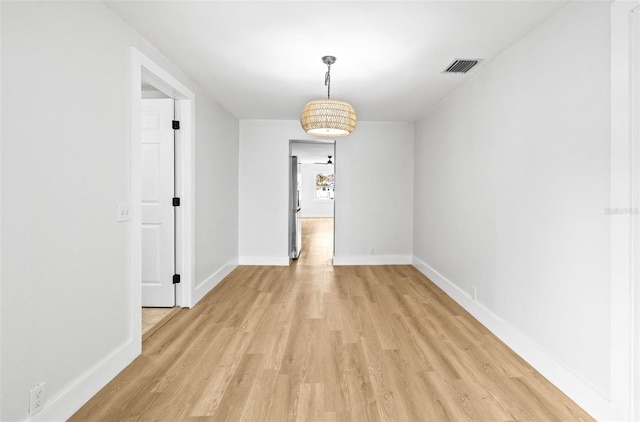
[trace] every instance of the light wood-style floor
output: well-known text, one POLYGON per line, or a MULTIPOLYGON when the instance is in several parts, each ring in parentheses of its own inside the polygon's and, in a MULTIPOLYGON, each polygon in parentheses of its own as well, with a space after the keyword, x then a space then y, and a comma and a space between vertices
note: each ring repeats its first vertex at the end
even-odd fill
POLYGON ((152 335, 178 312, 180 308, 176 307, 170 308, 164 308, 142 307, 142 340, 143 342, 152 335))
POLYGON ((192 309, 183 309, 143 344, 143 354, 72 417, 71 421, 275 421, 299 420, 320 421, 517 421, 563 421, 594 420, 496 338, 412 266, 387 266, 331 267, 331 219, 309 219, 303 221, 303 250, 300 259, 288 267, 240 266, 192 309))

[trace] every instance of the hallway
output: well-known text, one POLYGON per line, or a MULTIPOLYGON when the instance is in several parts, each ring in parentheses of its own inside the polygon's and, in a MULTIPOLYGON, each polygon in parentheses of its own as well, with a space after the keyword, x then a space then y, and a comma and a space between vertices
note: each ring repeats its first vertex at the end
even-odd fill
MULTIPOLYGON (((302 218, 302 247, 300 257, 291 263, 296 266, 307 266, 332 267, 334 218, 308 218, 302 218)), ((332 268, 322 268, 325 270, 332 270, 332 268)))
POLYGON ((345 421, 385 420, 390 421, 589 420, 593 419, 509 349, 412 266, 332 266, 332 219, 303 219, 303 252, 299 260, 288 267, 240 266, 192 309, 183 309, 143 344, 143 353, 70 419, 74 421, 140 420, 145 421, 282 421, 286 420, 345 421))

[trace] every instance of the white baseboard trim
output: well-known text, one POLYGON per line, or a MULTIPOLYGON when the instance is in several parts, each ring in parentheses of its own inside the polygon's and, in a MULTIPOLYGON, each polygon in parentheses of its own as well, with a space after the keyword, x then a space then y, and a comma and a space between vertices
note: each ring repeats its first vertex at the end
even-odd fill
POLYGON ((208 277, 202 282, 196 285, 194 294, 193 299, 193 307, 212 289, 221 281, 233 271, 238 265, 237 259, 229 262, 224 265, 219 269, 208 277))
POLYGON ((412 257, 409 255, 361 255, 359 256, 333 256, 333 266, 360 265, 412 265, 412 257))
POLYGON ((425 262, 414 256, 413 261, 413 266, 426 276, 515 352, 598 421, 612 420, 613 406, 606 394, 602 392, 574 373, 541 348, 536 342, 477 301, 473 301, 472 297, 425 262))
POLYGON ((130 340, 100 361, 67 386, 60 393, 45 402, 43 411, 26 420, 36 422, 64 421, 68 419, 139 355, 140 346, 134 344, 134 340, 130 340))
POLYGON ((239 256, 239 265, 250 265, 273 266, 288 266, 290 262, 289 256, 278 256, 274 257, 264 256, 239 256))

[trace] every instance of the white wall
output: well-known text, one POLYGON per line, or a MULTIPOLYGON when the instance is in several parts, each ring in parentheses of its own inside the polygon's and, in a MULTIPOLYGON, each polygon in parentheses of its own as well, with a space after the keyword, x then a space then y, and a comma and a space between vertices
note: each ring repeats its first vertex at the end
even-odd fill
POLYGON ((289 139, 308 139, 306 134, 301 128, 299 122, 292 121, 240 120, 239 165, 239 264, 261 264, 288 265, 288 233, 289 139))
POLYGON ((416 125, 414 251, 417 266, 461 300, 465 302, 477 287, 478 302, 466 301, 490 324, 505 327, 517 351, 526 358, 540 356, 538 369, 587 409, 595 413, 610 391, 610 355, 609 218, 604 212, 609 203, 610 123, 609 119, 610 47, 609 3, 571 3, 502 54, 416 125))
POLYGON ((413 124, 368 122, 359 125, 348 138, 348 142, 336 142, 336 161, 335 224, 335 264, 402 264, 411 262, 413 231, 413 149, 414 137, 413 124), (376 251, 371 255, 372 248, 376 251))
POLYGON ((330 173, 334 171, 334 166, 330 165, 316 164, 309 164, 305 163, 300 164, 301 176, 301 217, 333 217, 334 213, 334 200, 317 200, 315 197, 315 175, 318 173, 330 173))
POLYGON ((1 316, 2 320, 1 381, 2 421, 26 420, 29 390, 39 382, 46 382, 46 403, 39 419, 64 420, 102 386, 106 376, 112 375, 133 358, 128 272, 128 223, 116 223, 117 204, 129 199, 129 45, 138 47, 196 93, 196 187, 198 212, 196 216, 196 277, 205 278, 223 264, 236 260, 236 203, 237 121, 214 103, 196 86, 108 9, 99 2, 2 2, 2 151, 1 316))
MULTIPOLYGON (((336 263, 345 263, 367 260, 373 263, 381 263, 383 259, 396 264, 410 259, 412 238, 412 175, 413 125, 404 123, 384 123, 360 122, 352 135, 336 139, 336 155, 339 160, 336 169, 336 263), (378 255, 370 258, 369 247, 375 247, 378 255)), ((288 167, 289 139, 302 140, 311 138, 301 129, 299 121, 240 120, 240 156, 239 197, 240 207, 239 230, 239 249, 240 263, 288 265, 288 167)))
POLYGON ((196 267, 195 271, 196 283, 195 302, 201 298, 238 264, 238 154, 239 122, 219 105, 203 96, 203 101, 196 100, 196 127, 195 170, 195 224, 196 228, 195 249, 196 267))

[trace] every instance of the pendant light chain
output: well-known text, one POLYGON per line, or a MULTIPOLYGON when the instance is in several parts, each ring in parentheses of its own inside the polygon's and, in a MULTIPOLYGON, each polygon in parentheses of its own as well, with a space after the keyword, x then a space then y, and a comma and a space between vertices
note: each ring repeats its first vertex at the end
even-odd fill
POLYGON ((328 92, 327 98, 330 99, 330 74, 331 64, 327 64, 328 69, 325 75, 325 86, 327 86, 327 94, 328 92))

